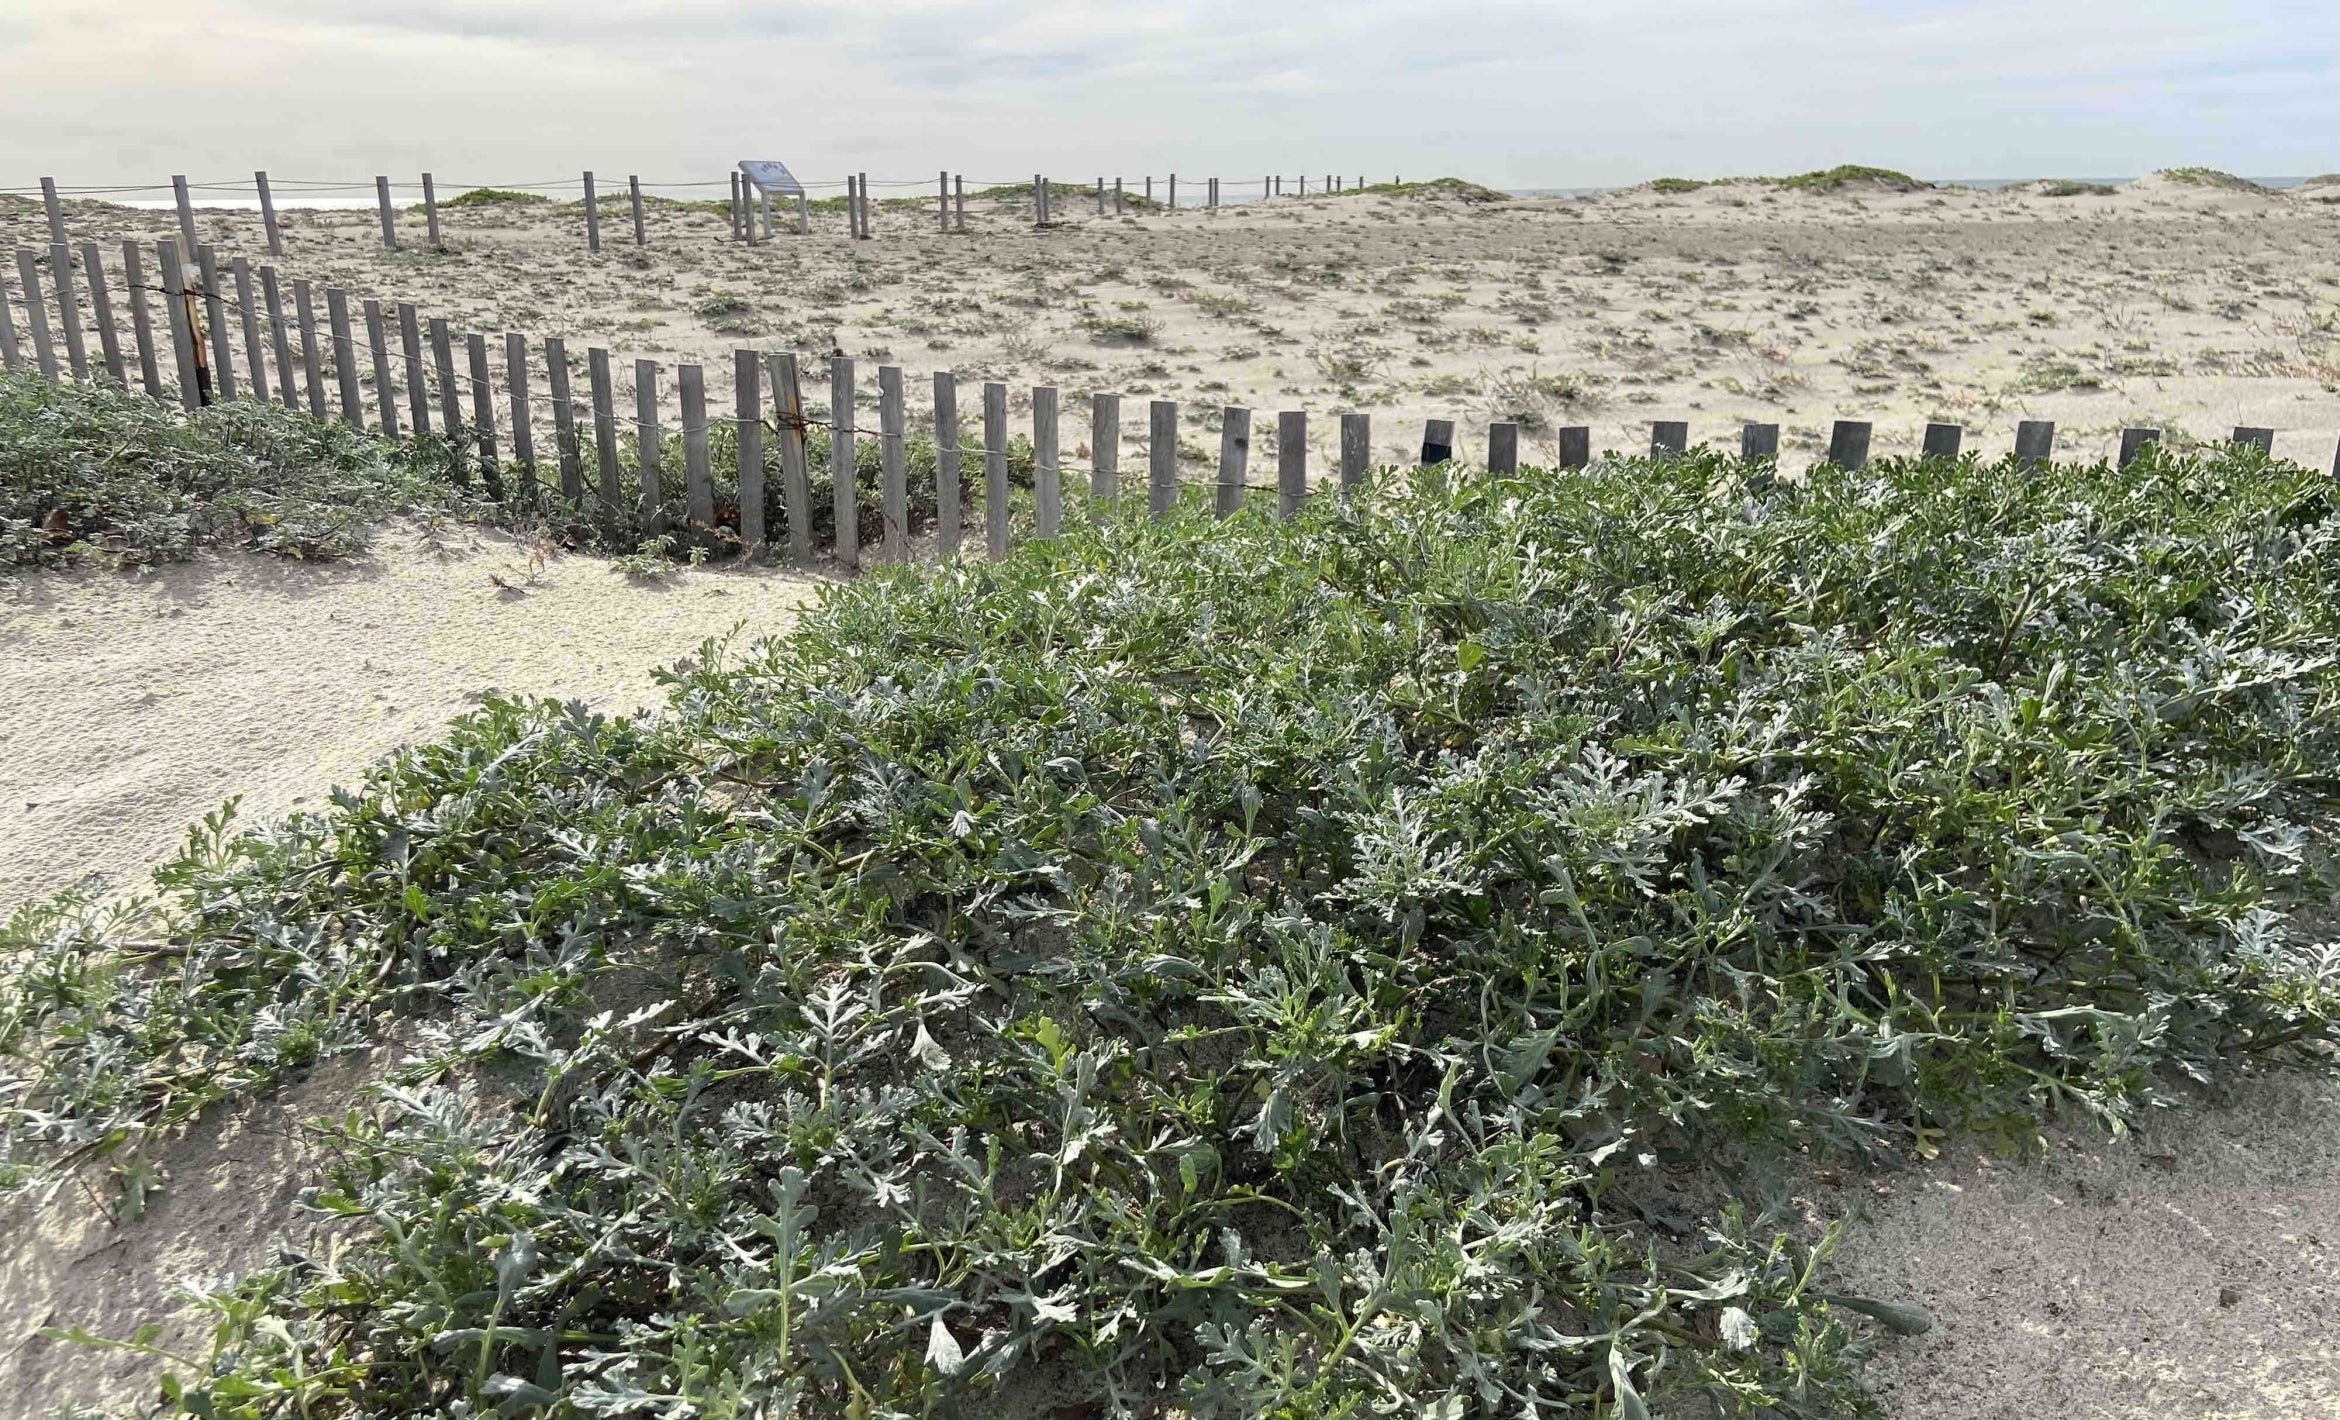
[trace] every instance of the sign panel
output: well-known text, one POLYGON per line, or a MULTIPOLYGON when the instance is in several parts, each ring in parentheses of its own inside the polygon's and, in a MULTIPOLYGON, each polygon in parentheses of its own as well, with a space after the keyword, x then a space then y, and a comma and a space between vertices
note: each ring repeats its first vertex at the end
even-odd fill
POLYGON ((777 161, 743 160, 738 164, 741 170, 753 184, 767 194, 782 196, 804 196, 805 190, 783 163, 777 161))

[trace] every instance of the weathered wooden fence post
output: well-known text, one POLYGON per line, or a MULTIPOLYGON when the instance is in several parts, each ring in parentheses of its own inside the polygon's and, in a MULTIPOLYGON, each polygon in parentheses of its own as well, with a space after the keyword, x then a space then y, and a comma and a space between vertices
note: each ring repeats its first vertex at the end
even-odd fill
POLYGON ((13 312, 14 299, 8 291, 5 275, 0 273, 0 366, 13 374, 22 368, 23 360, 13 312))
POLYGON ((951 230, 950 213, 950 196, 949 175, 947 170, 939 170, 938 175, 938 229, 946 234, 951 230))
POLYGON ((788 524, 789 559, 795 566, 810 567, 813 555, 811 501, 805 417, 797 359, 792 351, 773 354, 769 361, 779 433, 784 508, 788 524))
POLYGON ((75 380, 87 382, 89 373, 86 344, 80 320, 79 303, 73 273, 73 252, 67 244, 58 241, 50 246, 51 274, 59 315, 59 322, 68 360, 68 366, 75 380))
POLYGON ((1033 440, 1035 460, 1035 532, 1039 538, 1052 539, 1061 534, 1061 470, 1059 456, 1059 391, 1051 385, 1033 389, 1033 440))
POLYGON ((889 563, 909 560, 906 449, 906 422, 902 370, 896 365, 881 365, 878 372, 880 386, 881 554, 889 563))
POLYGON ((642 193, 638 175, 628 175, 629 195, 635 245, 639 248, 646 246, 646 231, 642 193))
POLYGON ((1510 474, 1518 471, 1519 426, 1516 422, 1497 421, 1490 424, 1487 470, 1490 474, 1510 474))
POLYGON ((1555 440, 1556 463, 1563 470, 1588 468, 1591 460, 1590 429, 1586 426, 1565 426, 1556 431, 1555 440))
MULTIPOLYGON (((2247 448, 2255 449, 2262 454, 2272 454, 2273 428, 2246 426, 2237 426, 2233 431, 2229 442, 2238 449, 2247 448)), ((64 298, 61 291, 61 303, 64 298)))
MULTIPOLYGON (((93 321, 98 331, 103 359, 110 379, 123 389, 128 390, 126 368, 99 248, 94 242, 80 244, 80 250, 92 306, 93 321)), ((237 264, 245 289, 240 298, 250 320, 251 301, 249 292, 248 263, 239 257, 237 264)))
MULTIPOLYGON (((637 514, 646 536, 659 536, 666 532, 662 475, 662 437, 658 392, 659 364, 654 360, 637 358, 634 382, 637 459, 637 514)), ((743 524, 746 504, 743 496, 743 524)))
POLYGON ((2018 465, 2027 468, 2043 464, 2052 459, 2056 426, 2053 421, 2024 420, 2019 422, 2015 447, 2015 458, 2018 465))
POLYGON ((432 428, 429 401, 429 383, 427 377, 419 314, 414 304, 402 302, 397 306, 403 368, 407 388, 410 417, 417 435, 428 434, 432 428))
POLYGON ((1281 518, 1288 519, 1298 514, 1308 494, 1307 471, 1308 415, 1302 411, 1284 411, 1278 415, 1278 513, 1281 518))
POLYGON ((565 503, 573 507, 581 506, 583 498, 582 458, 564 338, 552 335, 544 340, 548 381, 548 397, 552 405, 561 495, 565 503))
POLYGON ((1341 449, 1338 479, 1340 491, 1345 494, 1361 485, 1370 470, 1371 416, 1363 412, 1348 412, 1341 415, 1341 449))
POLYGON ((1745 423, 1742 428, 1740 458, 1745 464, 1777 460, 1780 430, 1778 424, 1756 423, 1745 423))
MULTIPOLYGON (((251 265, 246 257, 238 256, 231 263, 246 359, 247 375, 253 398, 264 403, 270 400, 265 352, 260 329, 259 311, 254 297, 251 265)), ((100 312, 101 331, 110 345, 112 336, 110 315, 100 312)), ((94 267, 95 247, 88 248, 90 264, 94 267)), ((93 283, 93 291, 102 291, 102 279, 93 283)))
POLYGON ((766 540, 766 478, 761 440, 762 424, 761 358, 754 349, 735 349, 735 416, 738 422, 738 460, 736 477, 739 501, 739 533, 743 549, 751 556, 759 554, 766 540))
POLYGON ((601 247, 598 218, 597 194, 594 174, 589 170, 582 173, 586 223, 589 252, 598 253, 601 247))
POLYGON ((2118 467, 2126 468, 2138 459, 2149 446, 2157 445, 2162 437, 2159 428, 2125 428, 2121 433, 2118 457, 2118 467))
POLYGON ((933 378, 933 408, 937 495, 938 542, 941 555, 947 559, 957 555, 961 547, 963 522, 962 457, 955 371, 938 371, 933 378))
POLYGON ((1963 426, 1941 422, 1930 422, 1925 427, 1921 447, 1921 457, 1927 459, 1953 460, 1959 457, 1963 441, 1963 426))
POLYGON ((1094 503, 1108 505, 1117 501, 1120 451, 1120 395, 1113 393, 1099 393, 1092 396, 1091 423, 1091 495, 1094 503))
POLYGON ((1008 550, 1010 527, 1010 500, 1007 413, 1007 386, 1000 382, 987 382, 983 389, 987 552, 993 561, 1004 559, 1008 550))
POLYGON ((323 419, 327 417, 327 411, 322 354, 317 336, 314 305, 311 283, 307 279, 295 278, 294 285, 296 320, 301 341, 301 357, 307 406, 312 418, 323 419))
MULTIPOLYGON (((146 285, 138 243, 134 240, 125 240, 121 246, 125 272, 126 296, 130 306, 134 339, 138 350, 141 380, 147 394, 158 401, 165 400, 166 392, 161 376, 148 308, 146 285)), ((281 315, 275 313, 272 299, 272 321, 279 329, 281 339, 281 315)), ((272 268, 263 274, 273 296, 272 268)))
MULTIPOLYGON (((595 427, 596 465, 596 493, 604 526, 615 529, 622 506, 622 475, 617 438, 613 373, 610 354, 606 348, 588 347, 588 374, 595 427)), ((711 494, 703 519, 694 506, 693 520, 704 525, 712 522, 711 494)), ((704 440, 704 410, 702 397, 700 421, 704 440)))
POLYGON ((535 507, 539 498, 538 468, 534 447, 525 337, 518 332, 506 332, 505 340, 507 396, 513 433, 514 457, 520 468, 520 497, 526 506, 535 507))
MULTIPOLYGON (((192 412, 204 404, 203 380, 197 362, 193 324, 188 316, 184 267, 179 248, 174 241, 157 242, 156 251, 161 276, 163 304, 173 343, 182 409, 192 412)), ((35 308, 36 355, 46 334, 38 326, 39 312, 35 308)))
MULTIPOLYGON (((278 398, 287 410, 297 410, 300 406, 297 375, 290 330, 285 318, 281 290, 274 266, 264 265, 259 273, 270 326, 270 341, 276 373, 278 398)), ((135 250, 126 244, 126 256, 135 250)))
POLYGON ((443 246, 433 173, 423 172, 421 178, 426 216, 429 247, 435 251, 443 246))
POLYGON ((1174 401, 1155 400, 1150 406, 1148 506, 1151 514, 1158 518, 1168 516, 1176 506, 1178 473, 1178 406, 1174 401))
POLYGON ((859 565, 856 413, 855 404, 855 364, 851 357, 833 356, 830 362, 832 504, 835 522, 834 547, 838 561, 851 568, 859 565))
POLYGON ((1872 431, 1871 423, 1862 421, 1838 420, 1833 425, 1827 462, 1847 472, 1861 471, 1868 462, 1872 431))
POLYGON ((464 423, 453 358, 452 333, 446 318, 433 316, 428 320, 428 328, 433 370, 438 388, 441 424, 448 443, 452 467, 460 487, 469 488, 468 466, 465 460, 465 451, 470 439, 464 423))
POLYGON ((713 520, 712 467, 704 384, 703 367, 697 364, 680 364, 676 370, 680 395, 686 495, 686 516, 693 529, 711 527, 713 520))
POLYGON ((196 230, 187 180, 183 175, 174 175, 172 180, 180 234, 182 271, 184 275, 183 263, 194 260, 196 250, 201 244, 196 230))
POLYGON ((256 170, 255 177, 258 199, 263 218, 269 254, 273 257, 283 256, 279 224, 272 197, 268 176, 265 170, 256 170))
POLYGON ((399 251, 392 197, 387 175, 379 175, 375 178, 379 219, 384 250, 390 252, 399 251))
POLYGON ((355 355, 347 293, 338 287, 326 290, 329 329, 332 342, 342 418, 350 427, 362 431, 365 427, 357 361, 355 355))
POLYGON ((485 335, 474 331, 466 336, 467 360, 471 384, 473 429, 481 475, 489 496, 501 503, 505 495, 495 429, 493 397, 485 335))
POLYGON ((45 213, 49 228, 51 245, 67 245, 69 241, 54 177, 43 176, 40 180, 45 213))
POLYGON ((1453 456, 1454 421, 1433 419, 1426 421, 1424 437, 1419 461, 1421 466, 1428 467, 1450 462, 1453 456))
POLYGON ((51 380, 59 379, 59 369, 47 322, 45 303, 38 274, 37 259, 30 251, 20 249, 15 253, 20 284, 27 311, 29 332, 35 354, 35 363, 42 377, 51 380))
POLYGON ((375 401, 380 429, 386 438, 396 440, 401 437, 396 406, 396 381, 387 341, 387 330, 382 303, 376 298, 365 298, 362 306, 375 386, 375 401))
POLYGON ((1688 438, 1688 426, 1686 421, 1657 421, 1652 424, 1650 455, 1654 460, 1681 456, 1687 452, 1688 438))
POLYGON ((1227 407, 1222 410, 1221 445, 1215 499, 1215 516, 1223 520, 1240 511, 1245 498, 1250 440, 1251 411, 1245 408, 1227 407))
POLYGON ((198 266, 202 283, 206 321, 209 337, 208 350, 215 391, 221 400, 236 399, 236 386, 229 344, 226 302, 220 289, 219 270, 215 249, 207 245, 198 249, 198 266))

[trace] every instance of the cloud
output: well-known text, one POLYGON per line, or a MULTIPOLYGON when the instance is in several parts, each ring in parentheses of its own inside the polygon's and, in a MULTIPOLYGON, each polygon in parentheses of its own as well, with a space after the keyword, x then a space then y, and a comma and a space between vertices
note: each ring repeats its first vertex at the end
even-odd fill
POLYGON ((2134 172, 2184 158, 2267 173, 2339 166, 2322 148, 2340 113, 2328 75, 2340 58, 2340 14, 2293 0, 1630 0, 1444 0, 1167 0, 1135 5, 1056 0, 680 0, 89 0, 6 18, 13 82, 0 96, 14 160, 0 183, 48 170, 95 182, 173 171, 247 172, 255 165, 352 173, 479 164, 486 179, 595 166, 660 174, 715 173, 750 148, 825 174, 883 161, 980 173, 1226 171, 1452 172, 1510 185, 1560 186, 1873 161, 1940 176, 2134 172))

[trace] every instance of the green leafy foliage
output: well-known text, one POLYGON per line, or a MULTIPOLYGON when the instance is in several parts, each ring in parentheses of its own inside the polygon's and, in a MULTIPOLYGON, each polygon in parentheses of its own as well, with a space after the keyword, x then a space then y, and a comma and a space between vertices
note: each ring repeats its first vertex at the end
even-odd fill
POLYGON ((342 425, 250 400, 220 403, 189 415, 111 386, 76 387, 29 375, 0 374, 0 566, 57 566, 96 558, 128 563, 183 560, 203 546, 238 545, 308 559, 348 557, 367 545, 371 524, 394 512, 459 507, 445 444, 427 440, 401 445, 383 443, 342 425))
POLYGON ((553 199, 543 194, 517 190, 490 188, 476 188, 464 192, 446 201, 445 206, 453 208, 482 208, 550 205, 553 199))
POLYGON ((1934 185, 1895 170, 1859 165, 1840 165, 1833 168, 1786 177, 1760 180, 1770 185, 1787 190, 1834 191, 1856 185, 1881 187, 1894 192, 1905 192, 1928 189, 1934 185))
POLYGON ((2119 1120, 2240 1060, 2321 1059, 2340 1003, 2340 956, 2294 913, 2328 901, 2340 714, 2340 536, 2326 480, 2246 451, 2094 467, 1891 461, 1789 483, 1705 454, 1494 478, 1424 470, 1277 521, 1112 518, 994 563, 880 571, 838 588, 785 640, 707 653, 651 718, 501 698, 313 814, 252 834, 217 816, 159 878, 159 902, 106 915, 71 897, 24 911, 0 936, 0 1163, 26 1188, 405 1023, 411 1060, 340 1136, 312 1206, 340 1223, 334 1245, 213 1290, 218 1346, 170 1394, 200 1415, 1028 1415, 1063 1405, 1125 1415, 1824 1414, 1858 1412, 1861 1338, 1927 1324, 1914 1306, 1817 1291, 1813 1255, 1734 1205, 1663 1237, 1635 1203, 1668 1166, 1775 1151, 1863 1155, 1978 1126, 2023 1139, 2057 1110, 2119 1120))

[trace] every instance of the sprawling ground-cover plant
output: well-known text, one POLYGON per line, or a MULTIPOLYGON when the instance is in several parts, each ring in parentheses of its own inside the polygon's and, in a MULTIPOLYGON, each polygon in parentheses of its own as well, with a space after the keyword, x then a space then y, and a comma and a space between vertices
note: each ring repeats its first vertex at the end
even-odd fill
POLYGON ((658 718, 615 722, 551 703, 499 701, 316 815, 252 837, 208 825, 165 876, 158 927, 51 904, 0 936, 0 1159, 29 1187, 64 1157, 112 1150, 401 1020, 415 1059, 361 1118, 313 1199, 341 1240, 219 1294, 221 1349, 186 1376, 185 1406, 209 1415, 1190 1413, 1247 1415, 1818 1414, 1858 1409, 1856 1323, 1901 1311, 1815 1291, 1811 1255, 1729 1211, 1676 1241, 1644 1221, 1653 1170, 1758 1151, 1920 1149, 1960 1126, 2029 1137, 2053 1109, 2118 1121, 2236 1060, 2314 1059, 2332 1038, 2340 963, 2294 916, 2329 899, 2340 546, 2324 480, 2250 455, 2045 469, 1897 463, 1777 485, 1706 457, 1494 478, 1425 474, 1289 524, 1115 521, 993 564, 875 575, 840 591, 784 641, 707 657, 658 718))
POLYGON ((204 546, 247 546, 297 558, 344 558, 365 547, 373 523, 394 512, 446 509, 460 504, 443 442, 425 439, 402 445, 376 440, 338 421, 317 420, 266 402, 244 400, 221 403, 187 415, 109 385, 73 386, 27 374, 0 374, 0 566, 61 565, 97 557, 120 562, 180 561, 204 546))

